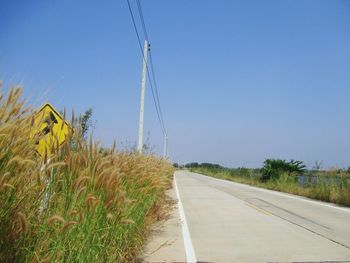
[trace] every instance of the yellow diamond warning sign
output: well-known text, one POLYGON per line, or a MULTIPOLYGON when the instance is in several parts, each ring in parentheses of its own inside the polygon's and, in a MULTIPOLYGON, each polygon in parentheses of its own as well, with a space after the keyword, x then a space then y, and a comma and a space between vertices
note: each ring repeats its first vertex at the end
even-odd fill
POLYGON ((34 119, 34 126, 37 130, 33 130, 31 134, 34 139, 35 137, 36 149, 41 156, 45 156, 45 152, 48 158, 53 153, 52 151, 58 148, 66 139, 70 131, 73 132, 72 128, 69 125, 64 119, 51 105, 47 103, 39 110, 34 119))

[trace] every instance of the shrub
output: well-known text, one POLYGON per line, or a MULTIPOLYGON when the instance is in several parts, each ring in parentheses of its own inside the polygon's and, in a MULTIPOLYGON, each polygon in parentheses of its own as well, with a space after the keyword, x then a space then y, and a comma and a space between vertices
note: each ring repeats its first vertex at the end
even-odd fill
POLYGON ((284 160, 278 159, 267 159, 264 161, 264 165, 261 170, 262 178, 261 176, 262 181, 264 181, 272 179, 277 179, 282 175, 280 174, 286 173, 289 175, 296 174, 300 175, 304 174, 306 170, 305 168, 306 166, 301 162, 303 161, 298 161, 292 160, 288 162, 284 160))

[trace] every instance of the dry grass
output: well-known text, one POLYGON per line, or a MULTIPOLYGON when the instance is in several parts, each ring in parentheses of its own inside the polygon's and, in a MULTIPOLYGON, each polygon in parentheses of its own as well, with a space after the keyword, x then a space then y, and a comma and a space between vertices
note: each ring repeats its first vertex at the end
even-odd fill
POLYGON ((161 216, 165 190, 171 186, 172 166, 166 162, 153 156, 142 156, 136 153, 116 152, 114 147, 107 152, 91 139, 87 143, 80 134, 79 126, 60 149, 54 149, 55 154, 50 159, 50 163, 42 170, 42 158, 34 153, 35 138, 30 139, 30 131, 34 128, 33 111, 24 108, 24 102, 20 100, 21 89, 17 87, 11 89, 6 98, 0 93, 0 262, 134 262, 143 244, 149 225, 161 216), (46 208, 41 210, 45 202, 46 208))

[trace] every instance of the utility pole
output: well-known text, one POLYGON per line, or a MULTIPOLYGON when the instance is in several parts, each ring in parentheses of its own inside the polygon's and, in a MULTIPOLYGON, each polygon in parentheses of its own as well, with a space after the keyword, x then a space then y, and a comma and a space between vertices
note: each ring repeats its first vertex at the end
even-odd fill
POLYGON ((140 154, 142 154, 143 144, 143 132, 144 114, 144 110, 145 90, 146 79, 147 67, 147 55, 149 48, 149 44, 147 40, 146 39, 144 44, 143 61, 142 79, 141 84, 141 94, 140 107, 139 126, 138 141, 138 145, 137 149, 140 154))
POLYGON ((167 140, 168 140, 167 136, 167 132, 165 130, 164 137, 164 141, 163 156, 164 160, 167 156, 167 140))

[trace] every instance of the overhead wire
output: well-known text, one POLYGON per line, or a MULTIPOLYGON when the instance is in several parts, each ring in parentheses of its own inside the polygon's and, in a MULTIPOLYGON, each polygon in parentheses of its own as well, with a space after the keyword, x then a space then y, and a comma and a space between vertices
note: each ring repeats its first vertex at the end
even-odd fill
MULTIPOLYGON (((151 49, 150 49, 149 53, 151 69, 154 85, 156 98, 160 114, 160 116, 164 127, 164 123, 163 116, 159 99, 157 84, 156 80, 154 67, 153 64, 152 54, 151 49)), ((144 34, 146 39, 149 40, 149 37, 147 32, 146 25, 143 14, 141 5, 140 0, 136 0, 138 8, 138 10, 142 26, 144 34)), ((165 130, 165 127, 164 128, 165 130)))
MULTIPOLYGON (((152 80, 143 50, 141 42, 140 37, 135 20, 135 18, 129 0, 127 0, 127 2, 129 10, 132 20, 134 28, 142 55, 144 61, 146 65, 146 68, 152 95, 153 100, 155 107, 158 119, 158 120, 160 124, 163 135, 166 135, 166 132, 163 120, 163 118, 160 106, 158 93, 157 89, 153 87, 152 80)), ((137 1, 138 8, 140 16, 144 34, 147 40, 148 40, 148 36, 146 28, 144 21, 140 3, 137 1)), ((151 51, 150 53, 150 59, 152 71, 153 83, 157 83, 155 81, 155 77, 152 58, 151 57, 151 51)))

